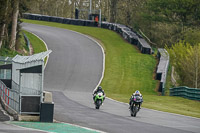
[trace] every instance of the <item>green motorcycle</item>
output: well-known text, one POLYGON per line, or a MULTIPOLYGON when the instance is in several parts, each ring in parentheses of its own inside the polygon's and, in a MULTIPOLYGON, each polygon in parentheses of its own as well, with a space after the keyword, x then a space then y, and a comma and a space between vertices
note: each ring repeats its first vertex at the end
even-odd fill
POLYGON ((105 97, 102 92, 97 92, 97 93, 94 99, 95 108, 98 109, 99 109, 103 102, 105 98, 105 97))

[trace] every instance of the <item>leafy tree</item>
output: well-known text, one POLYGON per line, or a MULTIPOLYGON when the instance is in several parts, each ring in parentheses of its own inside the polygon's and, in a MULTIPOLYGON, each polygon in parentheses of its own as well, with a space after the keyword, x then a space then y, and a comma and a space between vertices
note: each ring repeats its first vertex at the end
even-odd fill
POLYGON ((198 29, 192 30, 194 29, 189 29, 186 33, 185 31, 184 38, 186 41, 187 43, 188 41, 191 45, 195 46, 193 45, 198 45, 199 42, 200 44, 200 30, 198 29))
POLYGON ((200 20, 199 14, 200 12, 199 8, 200 10, 199 4, 200 6, 200 1, 192 0, 149 0, 147 6, 150 11, 152 11, 151 18, 157 21, 173 23, 180 23, 183 25, 194 24, 196 24, 192 22, 195 22, 200 20))
POLYGON ((199 27, 200 17, 199 18, 200 10, 200 1, 192 0, 147 0, 146 5, 141 15, 144 19, 144 23, 148 23, 149 27, 140 24, 140 27, 146 27, 142 29, 152 41, 154 41, 161 46, 168 44, 170 45, 175 43, 179 41, 180 40, 185 40, 185 36, 188 31, 188 29, 196 29, 199 27))
POLYGON ((170 60, 171 64, 175 67, 175 70, 179 76, 179 79, 181 80, 178 81, 180 85, 185 85, 190 87, 199 88, 200 86, 200 44, 193 46, 192 46, 188 43, 182 42, 178 42, 180 43, 177 43, 170 48, 168 46, 167 51, 169 52, 170 56, 170 60))

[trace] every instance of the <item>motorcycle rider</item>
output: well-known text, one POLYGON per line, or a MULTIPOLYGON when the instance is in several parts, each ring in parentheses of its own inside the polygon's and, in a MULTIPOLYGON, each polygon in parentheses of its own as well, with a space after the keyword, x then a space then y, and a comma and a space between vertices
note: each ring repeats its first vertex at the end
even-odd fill
MULTIPOLYGON (((131 105, 132 100, 134 96, 140 96, 142 99, 142 101, 139 105, 139 111, 141 108, 141 104, 142 106, 143 99, 142 95, 139 90, 136 90, 131 96, 130 100, 129 105, 131 105)), ((130 110, 130 107, 129 108, 130 110)))
POLYGON ((98 86, 97 89, 96 88, 93 92, 93 100, 95 100, 95 96, 96 96, 98 92, 102 92, 104 96, 104 99, 102 100, 105 100, 105 95, 104 91, 101 86, 98 86))

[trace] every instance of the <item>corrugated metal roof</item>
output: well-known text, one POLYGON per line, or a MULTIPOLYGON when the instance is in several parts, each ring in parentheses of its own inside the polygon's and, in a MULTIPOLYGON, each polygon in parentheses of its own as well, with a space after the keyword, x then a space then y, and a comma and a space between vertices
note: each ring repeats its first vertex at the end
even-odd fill
POLYGON ((49 55, 52 51, 53 50, 50 50, 43 52, 29 56, 24 56, 16 55, 12 60, 13 62, 20 63, 25 63, 29 62, 38 61, 44 60, 45 57, 49 55))

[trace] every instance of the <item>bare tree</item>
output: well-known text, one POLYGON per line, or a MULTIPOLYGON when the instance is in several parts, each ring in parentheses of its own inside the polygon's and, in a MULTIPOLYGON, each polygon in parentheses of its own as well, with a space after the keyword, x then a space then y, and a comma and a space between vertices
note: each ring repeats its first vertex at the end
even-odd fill
POLYGON ((117 10, 117 6, 118 0, 110 0, 110 22, 115 23, 116 21, 117 10))
POLYGON ((1 17, 1 21, 0 24, 1 22, 0 27, 0 50, 3 42, 4 37, 5 37, 6 23, 6 18, 8 10, 9 2, 9 0, 6 0, 6 2, 5 0, 3 4, 5 5, 1 7, 1 11, 3 11, 1 15, 2 15, 1 17), (2 9, 3 8, 5 9, 2 9))
POLYGON ((19 0, 14 0, 13 5, 13 9, 12 24, 12 29, 11 33, 10 46, 9 44, 10 49, 15 50, 16 37, 17 31, 17 24, 18 20, 19 8, 19 0))

